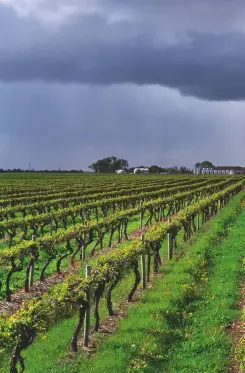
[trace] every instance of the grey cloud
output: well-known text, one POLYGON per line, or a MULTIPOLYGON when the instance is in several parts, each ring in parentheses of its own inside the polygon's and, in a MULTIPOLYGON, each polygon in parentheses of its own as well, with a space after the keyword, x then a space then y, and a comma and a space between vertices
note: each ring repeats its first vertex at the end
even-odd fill
MULTIPOLYGON (((64 7, 75 7, 80 14, 96 13, 103 14, 108 18, 112 15, 118 16, 118 20, 122 16, 139 21, 142 20, 149 22, 160 20, 167 22, 167 26, 171 25, 175 28, 184 27, 188 29, 191 24, 208 31, 216 29, 220 32, 225 27, 226 32, 229 27, 236 28, 242 27, 243 15, 245 5, 243 0, 209 0, 175 0, 165 0, 161 1, 157 0, 123 0, 51 0, 40 0, 36 1, 32 0, 24 0, 26 1, 16 0, 12 1, 8 0, 7 3, 19 12, 22 8, 22 13, 33 16, 37 16, 41 11, 53 11, 57 12, 64 7)), ((164 22, 161 26, 165 31, 164 22)))
POLYGON ((245 98, 245 73, 244 69, 245 61, 245 36, 241 34, 217 35, 201 35, 191 32, 192 41, 181 45, 174 45, 161 49, 154 46, 151 38, 141 35, 126 41, 114 42, 107 42, 98 38, 89 41, 77 38, 57 38, 44 44, 39 44, 30 49, 0 56, 0 80, 5 81, 22 81, 43 80, 48 82, 97 84, 132 83, 140 85, 147 84, 159 84, 179 89, 183 95, 191 95, 212 100, 239 100, 245 98))
POLYGON ((15 52, 23 50, 29 47, 38 42, 47 38, 47 31, 37 22, 33 19, 27 19, 17 17, 13 9, 4 6, 0 4, 0 56, 5 53, 9 53, 15 50, 15 52))
MULTIPOLYGON (((127 0, 123 2, 108 0, 93 0, 91 6, 97 6, 104 11, 91 14, 78 15, 58 30, 49 30, 31 17, 24 18, 16 17, 14 11, 0 5, 0 19, 6 20, 2 24, 0 66, 0 80, 4 82, 25 81, 44 81, 49 82, 98 84, 107 85, 115 83, 133 83, 139 85, 158 84, 178 89, 183 95, 191 95, 210 100, 242 100, 245 96, 244 74, 245 54, 245 34, 234 31, 236 23, 245 7, 240 0, 232 1, 224 0, 221 14, 219 2, 188 0, 189 7, 179 0, 159 2, 155 0, 150 2, 145 0, 132 2, 127 0), (216 18, 216 23, 212 22, 213 33, 203 32, 202 24, 208 25, 209 21, 198 9, 208 12, 220 13, 220 17, 216 18), (124 20, 112 23, 108 22, 108 15, 124 12, 130 16, 124 20), (233 32, 225 33, 215 33, 216 25, 227 25, 227 30, 233 27, 233 32), (177 34, 180 30, 184 33, 173 42, 167 39, 169 30, 177 34), (184 29, 179 29, 180 24, 184 29), (200 27, 196 26, 199 21, 200 27)), ((56 0, 54 3, 40 2, 40 7, 56 10, 57 6, 68 5, 67 1, 56 0)), ((81 9, 83 3, 74 0, 69 4, 81 9)), ((88 8, 90 3, 86 3, 88 8)))

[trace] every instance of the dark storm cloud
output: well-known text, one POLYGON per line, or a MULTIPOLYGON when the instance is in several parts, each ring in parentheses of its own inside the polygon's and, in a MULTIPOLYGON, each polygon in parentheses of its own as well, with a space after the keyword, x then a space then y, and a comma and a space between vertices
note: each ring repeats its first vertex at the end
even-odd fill
POLYGON ((49 82, 58 82, 65 83, 76 82, 92 84, 131 83, 140 84, 159 84, 179 89, 184 94, 188 94, 208 99, 226 100, 231 99, 237 100, 245 98, 245 44, 245 37, 241 35, 231 35, 221 36, 208 35, 204 36, 196 36, 192 42, 181 46, 173 46, 163 49, 156 48, 148 43, 138 43, 138 39, 132 40, 128 43, 114 44, 107 45, 106 43, 96 41, 76 43, 70 45, 65 43, 60 45, 49 43, 45 46, 40 46, 24 52, 0 57, 0 76, 3 81, 14 81, 43 80, 49 82))
POLYGON ((197 162, 208 158, 216 164, 245 164, 244 141, 245 134, 244 119, 245 114, 244 95, 244 65, 245 59, 244 36, 245 2, 240 0, 123 0, 0 0, 0 84, 0 167, 27 168, 30 160, 34 169, 73 168, 84 169, 95 160, 113 155, 128 159, 131 165, 186 165, 190 167, 197 162))
MULTIPOLYGON (((55 32, 48 33, 47 29, 37 36, 29 35, 28 43, 24 43, 22 35, 20 46, 11 49, 3 46, 0 58, 0 80, 5 82, 42 80, 48 82, 97 84, 106 85, 116 83, 132 83, 140 85, 158 84, 178 89, 184 95, 191 95, 210 100, 240 100, 245 98, 245 37, 241 32, 215 33, 215 26, 213 33, 193 31, 191 22, 185 32, 186 40, 181 40, 171 43, 164 39, 164 25, 163 35, 159 34, 158 23, 153 27, 152 20, 161 20, 161 11, 168 10, 172 14, 174 7, 179 6, 183 17, 183 27, 186 28, 187 16, 179 2, 166 1, 161 3, 155 1, 150 3, 145 1, 127 2, 122 3, 103 0, 94 3, 104 6, 104 10, 121 11, 136 17, 136 10, 141 11, 141 19, 136 23, 131 19, 112 23, 108 22, 106 15, 99 12, 73 17, 71 22, 55 32)), ((18 19, 19 24, 23 23, 25 29, 33 30, 34 24, 28 20, 18 19)), ((231 5, 226 0, 223 5, 231 5)), ((200 6, 204 6, 205 2, 199 2, 200 6)), ((222 14, 225 21, 227 14, 222 14)), ((194 4, 192 0, 188 0, 190 4, 194 4)), ((218 18, 217 22, 224 26, 218 18)), ((175 12, 178 16, 178 7, 175 12)), ((73 5, 78 4, 74 0, 73 5)), ((241 3, 235 2, 237 6, 241 3)))

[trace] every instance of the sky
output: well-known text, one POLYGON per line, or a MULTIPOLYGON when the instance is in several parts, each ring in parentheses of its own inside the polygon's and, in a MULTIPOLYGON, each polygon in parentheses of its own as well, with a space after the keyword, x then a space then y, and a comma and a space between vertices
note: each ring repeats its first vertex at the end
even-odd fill
POLYGON ((245 165, 245 0, 40 0, 0 0, 0 168, 29 168, 29 161, 34 169, 86 169, 96 160, 111 156, 127 159, 131 166, 143 165, 178 166, 183 165, 192 168, 196 162, 210 160, 216 165, 245 165))

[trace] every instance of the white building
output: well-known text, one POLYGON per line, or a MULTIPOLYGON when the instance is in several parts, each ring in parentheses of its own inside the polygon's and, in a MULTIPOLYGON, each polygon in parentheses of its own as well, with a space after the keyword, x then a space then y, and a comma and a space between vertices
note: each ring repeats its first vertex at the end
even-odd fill
POLYGON ((123 174, 127 172, 124 170, 116 170, 117 175, 118 174, 123 174))
POLYGON ((139 172, 144 174, 148 174, 149 173, 149 169, 147 168, 135 168, 134 170, 134 174, 139 173, 139 172))
POLYGON ((209 168, 200 167, 195 170, 195 174, 218 174, 229 175, 240 174, 245 173, 245 168, 240 167, 236 166, 226 167, 228 166, 217 166, 219 167, 209 168))

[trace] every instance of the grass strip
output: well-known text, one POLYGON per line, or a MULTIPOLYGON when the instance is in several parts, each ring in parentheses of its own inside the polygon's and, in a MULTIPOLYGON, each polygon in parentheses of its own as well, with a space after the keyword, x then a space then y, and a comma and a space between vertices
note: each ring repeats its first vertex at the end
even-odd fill
MULTIPOLYGON (((225 231, 217 232, 205 249, 206 256, 204 265, 199 267, 201 270, 196 280, 193 284, 193 302, 190 302, 181 312, 180 325, 172 329, 172 333, 175 332, 178 337, 178 343, 172 346, 168 352, 165 361, 157 362, 156 357, 147 363, 147 368, 144 372, 190 373, 194 372, 203 373, 223 373, 227 371, 229 367, 231 354, 234 347, 231 337, 227 331, 227 327, 237 318, 240 313, 236 306, 240 296, 240 285, 244 273, 243 256, 244 258, 245 240, 244 230, 245 222, 245 210, 243 206, 243 210, 232 224, 227 226, 225 231)), ((230 219, 235 215, 230 211, 231 214, 230 219)))

